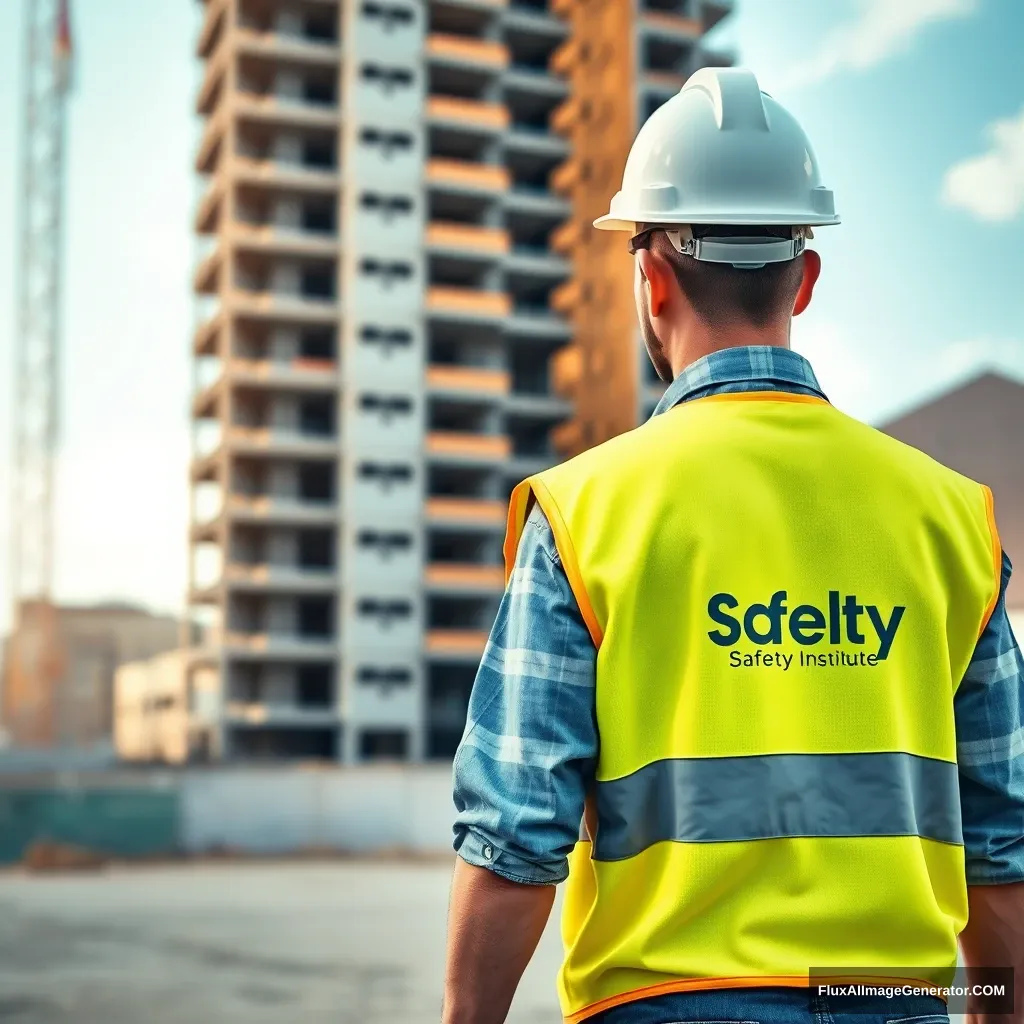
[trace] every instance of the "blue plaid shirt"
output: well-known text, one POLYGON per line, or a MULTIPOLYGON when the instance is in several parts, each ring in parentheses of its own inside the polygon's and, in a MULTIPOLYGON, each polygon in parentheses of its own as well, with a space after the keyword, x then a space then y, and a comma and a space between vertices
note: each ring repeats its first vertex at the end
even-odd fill
MULTIPOLYGON (((500 606, 473 688, 465 731, 454 762, 455 848, 469 864, 485 867, 518 882, 552 884, 568 875, 567 857, 578 840, 586 787, 595 770, 599 741, 595 715, 596 651, 562 568, 550 528, 539 506, 534 504, 519 544, 515 568, 500 606)), ((953 702, 968 883, 1002 883, 1024 880, 1024 663, 1010 627, 1004 597, 1012 566, 1004 553, 1001 596, 953 702)), ((797 353, 779 348, 753 347, 719 351, 692 364, 671 384, 653 414, 657 415, 683 401, 721 392, 778 390, 824 397, 809 363, 797 353)))

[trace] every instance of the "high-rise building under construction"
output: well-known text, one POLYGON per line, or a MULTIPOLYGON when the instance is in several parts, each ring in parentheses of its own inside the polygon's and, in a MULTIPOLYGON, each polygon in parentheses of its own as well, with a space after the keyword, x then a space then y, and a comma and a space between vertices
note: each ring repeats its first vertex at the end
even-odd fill
POLYGON ((637 341, 629 262, 622 241, 589 229, 616 188, 635 128, 699 66, 730 62, 703 47, 703 35, 729 12, 727 0, 206 0, 197 53, 206 64, 197 107, 205 122, 195 166, 204 183, 195 222, 204 250, 194 278, 198 302, 189 617, 196 623, 188 665, 195 747, 213 757, 420 758, 451 755, 463 730, 466 701, 504 583, 500 552, 508 492, 519 479, 638 422, 652 397, 637 341))

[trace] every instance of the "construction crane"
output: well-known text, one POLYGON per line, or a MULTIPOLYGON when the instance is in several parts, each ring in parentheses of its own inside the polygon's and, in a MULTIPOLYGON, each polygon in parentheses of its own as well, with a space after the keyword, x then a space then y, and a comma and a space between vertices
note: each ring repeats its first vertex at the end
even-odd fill
POLYGON ((41 742, 53 739, 52 692, 60 659, 52 597, 53 571, 53 505, 55 457, 58 438, 66 104, 71 82, 71 36, 68 0, 25 0, 25 23, 21 152, 20 243, 17 259, 14 397, 15 408, 12 482, 10 591, 13 625, 12 641, 7 654, 3 700, 4 722, 16 741, 20 732, 41 742))

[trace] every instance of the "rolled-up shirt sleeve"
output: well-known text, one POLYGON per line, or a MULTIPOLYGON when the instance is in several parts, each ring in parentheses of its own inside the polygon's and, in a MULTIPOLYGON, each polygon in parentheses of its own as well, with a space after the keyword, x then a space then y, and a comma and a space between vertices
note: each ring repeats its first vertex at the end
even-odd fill
POLYGON ((593 776, 598 744, 595 710, 596 651, 560 562, 551 531, 540 507, 535 505, 527 519, 517 557, 472 689, 465 730, 452 767, 456 812, 454 848, 467 863, 486 868, 514 881, 530 884, 555 884, 568 876, 568 855, 578 839, 586 790, 593 776))
POLYGON ((1000 596, 954 699, 958 765, 967 879, 968 884, 997 884, 1024 881, 1024 663, 1007 614, 1005 598, 1012 567, 1004 553, 1000 596))

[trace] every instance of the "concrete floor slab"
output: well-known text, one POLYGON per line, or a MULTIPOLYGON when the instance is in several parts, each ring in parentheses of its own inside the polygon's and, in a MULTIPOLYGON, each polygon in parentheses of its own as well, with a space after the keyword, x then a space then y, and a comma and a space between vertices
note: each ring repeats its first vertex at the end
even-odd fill
MULTIPOLYGON (((14 1024, 280 1024, 300 1020, 308 1024, 438 1024, 450 865, 383 863, 227 863, 115 869, 89 874, 35 877, 12 872, 0 874, 0 1020, 14 1024)), ((555 914, 508 1017, 515 1024, 559 1021, 554 982, 561 951, 555 914)))

